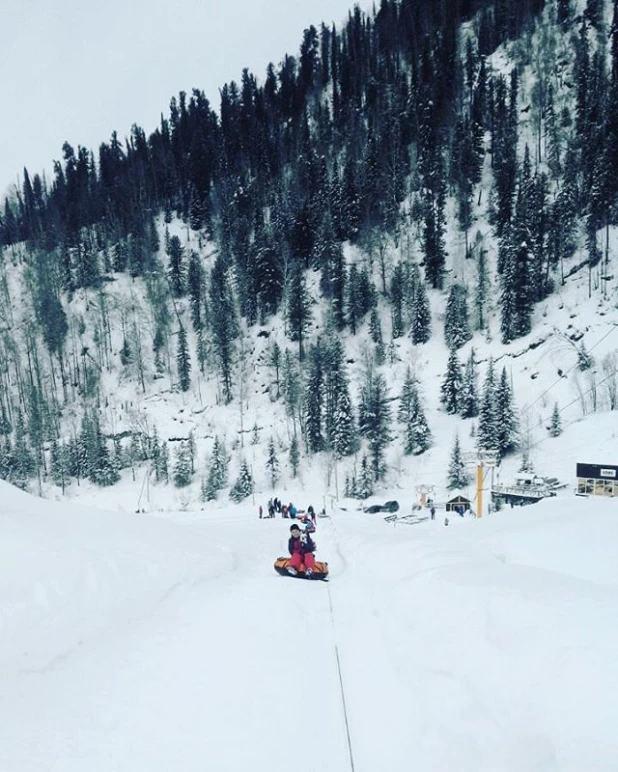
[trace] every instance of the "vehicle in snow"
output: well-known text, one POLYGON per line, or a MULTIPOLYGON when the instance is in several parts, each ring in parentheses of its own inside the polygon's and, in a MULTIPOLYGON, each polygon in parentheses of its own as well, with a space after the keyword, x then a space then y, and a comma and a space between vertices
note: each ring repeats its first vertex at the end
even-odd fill
POLYGON ((372 514, 381 512, 392 513, 396 513, 399 509, 399 505, 398 501, 392 500, 394 501, 388 501, 384 504, 380 504, 370 505, 362 510, 366 513, 370 513, 372 514))

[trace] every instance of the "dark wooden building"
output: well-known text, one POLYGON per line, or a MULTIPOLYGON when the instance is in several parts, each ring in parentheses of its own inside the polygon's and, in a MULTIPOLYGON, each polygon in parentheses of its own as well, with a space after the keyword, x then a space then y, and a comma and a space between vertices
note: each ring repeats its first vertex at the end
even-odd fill
POLYGON ((455 512, 461 515, 470 510, 471 508, 471 504, 470 500, 461 494, 457 494, 447 502, 445 508, 447 512, 455 512))
POLYGON ((576 465, 577 487, 577 493, 589 495, 618 496, 618 466, 579 463, 576 465))

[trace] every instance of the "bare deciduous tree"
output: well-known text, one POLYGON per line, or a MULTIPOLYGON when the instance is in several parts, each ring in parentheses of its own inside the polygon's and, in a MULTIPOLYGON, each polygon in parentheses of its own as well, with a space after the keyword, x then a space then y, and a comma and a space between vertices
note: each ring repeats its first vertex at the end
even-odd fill
POLYGON ((609 410, 616 410, 618 405, 618 352, 614 351, 604 357, 602 361, 602 370, 604 374, 603 384, 607 392, 609 405, 609 410))

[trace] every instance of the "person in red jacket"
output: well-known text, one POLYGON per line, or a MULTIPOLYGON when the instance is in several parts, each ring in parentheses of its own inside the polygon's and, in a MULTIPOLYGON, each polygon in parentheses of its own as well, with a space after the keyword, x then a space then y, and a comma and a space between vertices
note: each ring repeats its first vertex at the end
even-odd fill
POLYGON ((289 539, 288 546, 289 552, 291 556, 290 563, 287 570, 291 575, 296 575, 304 563, 306 577, 312 575, 315 565, 315 560, 314 553, 316 546, 308 533, 302 533, 298 524, 294 524, 290 528, 291 535, 289 539))

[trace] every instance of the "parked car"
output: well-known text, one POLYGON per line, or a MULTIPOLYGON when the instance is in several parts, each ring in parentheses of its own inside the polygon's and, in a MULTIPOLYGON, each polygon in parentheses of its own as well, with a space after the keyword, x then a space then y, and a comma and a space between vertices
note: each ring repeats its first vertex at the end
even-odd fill
POLYGON ((382 511, 382 505, 379 505, 375 504, 377 505, 372 505, 368 507, 363 510, 365 513, 372 513, 370 514, 378 513, 382 511))
POLYGON ((362 510, 366 513, 370 513, 372 514, 381 512, 394 513, 399 510, 399 503, 396 501, 388 501, 382 505, 378 504, 370 505, 362 510))

